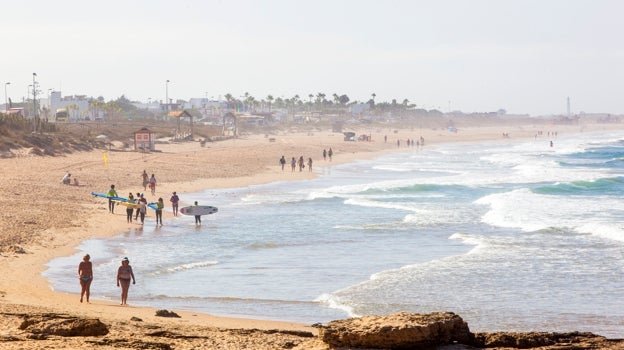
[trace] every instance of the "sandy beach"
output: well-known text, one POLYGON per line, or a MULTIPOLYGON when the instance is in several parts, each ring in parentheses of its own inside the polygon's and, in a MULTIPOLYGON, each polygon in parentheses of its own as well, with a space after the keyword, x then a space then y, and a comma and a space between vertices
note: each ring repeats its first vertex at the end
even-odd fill
MULTIPOLYGON (((317 164, 323 162, 322 151, 331 147, 334 153, 332 164, 341 164, 360 159, 369 159, 386 153, 406 150, 405 140, 424 137, 426 147, 440 143, 500 140, 505 132, 512 138, 533 138, 538 130, 555 131, 561 134, 619 128, 620 125, 509 125, 458 129, 457 133, 441 129, 398 129, 383 127, 368 128, 360 132, 372 135, 372 142, 348 142, 343 140, 343 135, 329 130, 271 135, 271 140, 265 135, 248 135, 224 141, 208 143, 203 147, 197 142, 171 143, 164 141, 156 145, 157 151, 147 154, 116 148, 51 157, 30 156, 24 153, 12 158, 0 159, 2 216, 0 223, 0 311, 4 316, 0 320, 0 348, 51 349, 91 347, 96 345, 100 348, 158 348, 157 344, 164 343, 176 348, 237 349, 243 348, 264 349, 284 348, 309 349, 323 349, 327 347, 315 337, 317 330, 310 325, 271 321, 216 317, 210 315, 174 310, 182 318, 166 318, 154 316, 156 309, 132 306, 132 289, 127 308, 114 303, 94 300, 87 304, 79 302, 80 287, 76 279, 76 293, 68 294, 55 292, 41 273, 52 258, 71 254, 79 243, 88 238, 114 236, 137 224, 126 224, 124 208, 117 208, 114 215, 108 212, 106 199, 91 196, 92 191, 105 192, 114 183, 120 196, 143 191, 151 203, 161 196, 168 207, 171 192, 177 191, 181 198, 181 206, 193 204, 184 201, 184 194, 212 188, 230 188, 277 181, 310 179, 315 173, 282 171, 278 162, 279 157, 312 157, 317 164), (110 326, 111 332, 104 337, 50 338, 43 340, 29 339, 19 327, 23 314, 52 313, 98 319, 110 326), (144 169, 158 179, 155 196, 143 190, 141 176, 144 169), (61 178, 67 171, 79 182, 78 186, 61 184, 61 178), (179 335, 166 337, 153 335, 156 330, 179 335), (134 316, 142 321, 130 321, 134 316)), ((146 220, 151 225, 154 220, 153 213, 146 220)), ((166 210, 164 216, 171 219, 172 214, 166 210)), ((96 274, 95 278, 107 278, 96 274)))

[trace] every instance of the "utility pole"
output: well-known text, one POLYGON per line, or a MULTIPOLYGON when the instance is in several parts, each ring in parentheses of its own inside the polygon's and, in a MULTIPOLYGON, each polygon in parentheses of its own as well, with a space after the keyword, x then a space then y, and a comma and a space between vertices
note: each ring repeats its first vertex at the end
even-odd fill
POLYGON ((33 96, 33 117, 34 133, 38 132, 37 131, 37 105, 36 98, 37 90, 35 78, 38 75, 35 73, 33 73, 33 86, 32 90, 33 96))
POLYGON ((166 97, 165 101, 166 105, 165 113, 166 111, 166 116, 168 116, 169 110, 169 106, 168 89, 168 85, 170 81, 170 80, 167 79, 166 82, 166 97))
POLYGON ((7 91, 7 85, 8 85, 12 84, 9 82, 5 82, 4 88, 5 98, 5 114, 9 113, 8 112, 8 108, 7 91))

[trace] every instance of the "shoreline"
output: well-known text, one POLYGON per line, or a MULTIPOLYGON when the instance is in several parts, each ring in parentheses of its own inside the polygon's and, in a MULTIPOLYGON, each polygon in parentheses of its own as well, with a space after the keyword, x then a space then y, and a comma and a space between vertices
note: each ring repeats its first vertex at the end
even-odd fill
MULTIPOLYGON (((199 313, 174 310, 183 317, 179 319, 165 319, 155 316, 155 307, 121 307, 112 302, 96 300, 90 304, 79 304, 79 286, 76 282, 76 293, 62 293, 53 291, 48 281, 40 273, 45 270, 45 264, 56 257, 72 255, 79 244, 87 239, 112 237, 127 231, 129 227, 125 221, 123 209, 114 215, 115 220, 111 220, 104 199, 84 195, 93 191, 103 191, 111 183, 115 183, 121 197, 128 192, 143 192, 140 185, 140 174, 144 167, 152 166, 158 180, 157 192, 168 206, 168 195, 176 190, 181 198, 181 207, 185 205, 183 194, 202 191, 212 188, 234 188, 280 181, 305 180, 319 176, 307 171, 291 174, 288 169, 283 173, 277 163, 278 153, 268 155, 264 152, 282 148, 291 153, 298 151, 306 157, 315 150, 319 156, 324 147, 333 147, 335 155, 331 165, 345 164, 358 160, 373 159, 385 154, 407 151, 405 146, 397 147, 395 143, 379 141, 354 143, 341 141, 342 135, 327 132, 315 137, 303 134, 277 136, 279 144, 271 144, 259 135, 210 145, 202 150, 197 143, 162 145, 162 153, 143 155, 132 152, 109 152, 109 169, 102 171, 100 151, 69 155, 60 159, 21 158, 0 160, 5 170, 26 171, 17 163, 26 162, 31 171, 55 169, 55 173, 43 173, 50 178, 39 185, 53 190, 66 191, 78 209, 67 208, 69 215, 67 225, 45 229, 35 241, 16 244, 13 252, 4 250, 0 258, 4 263, 0 268, 5 282, 0 290, 3 309, 8 305, 23 305, 118 322, 138 317, 147 322, 181 325, 189 324, 223 328, 248 329, 284 329, 317 333, 316 329, 307 325, 288 322, 213 316, 199 313), (68 186, 58 184, 63 171, 71 171, 81 181, 81 186, 68 186), (248 158, 243 157, 234 161, 232 157, 241 151, 251 153, 248 158), (240 176, 210 177, 215 173, 230 171, 229 175, 244 174, 240 176), (211 164, 218 169, 203 170, 203 164, 211 164), (190 177, 182 174, 190 163, 190 177), (113 171, 121 175, 115 180, 113 171), (163 178, 176 180, 167 183, 163 178), (26 253, 18 253, 22 246, 26 253)), ((458 133, 452 134, 445 130, 423 130, 422 135, 426 141, 425 146, 454 142, 503 141, 502 132, 510 132, 513 141, 532 138, 537 130, 557 130, 560 135, 605 129, 613 125, 571 126, 523 126, 501 126, 460 129, 458 133)), ((419 131, 401 130, 396 134, 388 134, 388 140, 417 135, 419 131)), ((375 133, 374 140, 383 140, 383 133, 375 133)), ((173 214, 166 210, 163 217, 173 218, 173 214)), ((46 209, 40 209, 39 215, 45 215, 46 209)), ((151 215, 145 224, 150 224, 153 219, 151 215)), ((148 196, 148 201, 154 201, 155 197, 148 196)), ((41 181, 34 174, 34 181, 41 181)), ((19 220, 31 220, 28 216, 19 220)), ((321 165, 322 159, 314 162, 321 165)), ((549 142, 545 136, 543 142, 549 142)), ((55 201, 46 197, 46 201, 55 201)))

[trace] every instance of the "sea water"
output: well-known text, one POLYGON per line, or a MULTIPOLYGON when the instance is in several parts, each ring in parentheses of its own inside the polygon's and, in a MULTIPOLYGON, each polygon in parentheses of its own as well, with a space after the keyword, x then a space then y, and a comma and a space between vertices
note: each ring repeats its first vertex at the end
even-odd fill
MULTIPOLYGON (((115 283, 115 273, 122 257, 129 257, 138 283, 130 288, 129 304, 159 308, 188 310, 219 315, 300 322, 309 324, 357 316, 404 311, 422 313, 448 310, 459 314, 474 331, 589 331, 610 337, 624 337, 624 178, 624 133, 606 132, 538 137, 534 139, 427 146, 422 149, 412 148, 373 160, 337 165, 321 160, 315 161, 316 180, 288 181, 294 177, 287 169, 281 182, 233 189, 213 190, 183 195, 183 202, 217 206, 220 212, 203 218, 203 224, 196 227, 193 216, 167 219, 162 227, 156 227, 152 211, 143 228, 137 225, 111 239, 93 239, 83 242, 75 255, 53 259, 44 273, 57 291, 79 293, 76 270, 83 254, 90 253, 94 264, 93 299, 118 301, 120 292, 115 283)), ((126 220, 121 212, 111 219, 126 220)))

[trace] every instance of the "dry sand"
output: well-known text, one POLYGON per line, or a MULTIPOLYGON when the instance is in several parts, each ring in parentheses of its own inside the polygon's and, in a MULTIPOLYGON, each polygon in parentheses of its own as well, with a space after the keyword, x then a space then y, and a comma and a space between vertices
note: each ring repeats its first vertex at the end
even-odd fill
MULTIPOLYGON (((157 152, 147 154, 113 149, 106 152, 108 167, 104 166, 103 151, 84 152, 55 157, 22 156, 0 160, 0 187, 2 210, 0 224, 0 311, 0 348, 36 349, 45 347, 54 349, 91 347, 106 348, 159 348, 159 344, 169 344, 174 348, 255 349, 293 348, 308 349, 324 349, 324 345, 314 338, 301 337, 297 332, 317 333, 314 327, 294 323, 219 317, 175 310, 182 318, 155 317, 156 308, 122 307, 115 303, 93 300, 88 304, 79 302, 80 287, 77 280, 75 294, 54 292, 46 279, 41 276, 45 263, 56 257, 72 254, 81 241, 89 238, 114 236, 137 224, 126 224, 124 208, 117 208, 115 214, 108 214, 106 199, 90 196, 91 191, 105 192, 114 183, 120 196, 144 191, 149 202, 163 196, 166 206, 172 191, 177 191, 184 204, 184 193, 213 188, 237 187, 274 181, 310 179, 314 173, 282 171, 278 163, 279 156, 313 158, 317 167, 330 165, 321 156, 322 150, 332 147, 334 154, 332 165, 378 156, 387 152, 406 151, 405 140, 423 136, 427 146, 437 143, 500 140, 503 132, 509 133, 512 139, 533 138, 538 130, 557 130, 560 136, 574 132, 614 128, 606 125, 567 126, 511 125, 462 129, 455 133, 444 130, 399 130, 377 127, 361 132, 372 135, 373 142, 344 142, 342 134, 329 131, 276 135, 273 142, 263 135, 253 135, 207 144, 202 148, 198 142, 157 144, 157 152), (23 314, 45 312, 100 319, 112 328, 106 337, 50 338, 46 340, 27 339, 25 331, 18 329, 23 314), (141 176, 143 170, 156 175, 158 184, 155 197, 142 189, 141 176), (67 172, 79 180, 79 186, 60 184, 61 177, 67 172), (153 335, 154 330, 166 330, 157 336, 153 335), (129 321, 133 317, 141 318, 142 322, 129 321), (401 147, 397 147, 396 140, 401 139, 401 147), (266 330, 286 330, 278 332, 266 330)), ((146 225, 154 224, 153 212, 146 220, 146 225)), ((547 143, 550 139, 545 137, 536 141, 547 143)), ((128 303, 132 306, 132 287, 128 303)), ((173 216, 165 210, 165 218, 173 216)))

